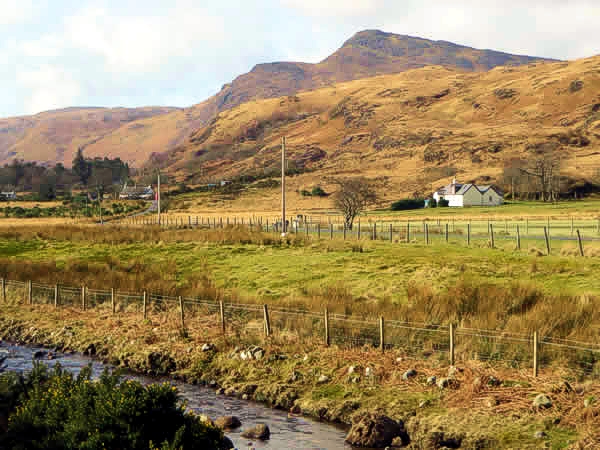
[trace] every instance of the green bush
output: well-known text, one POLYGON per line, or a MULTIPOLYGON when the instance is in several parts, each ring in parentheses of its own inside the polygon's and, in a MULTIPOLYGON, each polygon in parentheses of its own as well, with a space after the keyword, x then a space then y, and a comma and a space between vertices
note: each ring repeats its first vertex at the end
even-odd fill
POLYGON ((328 195, 320 186, 317 186, 312 189, 311 194, 313 196, 324 197, 328 195))
POLYGON ((25 376, 9 373, 0 376, 0 448, 21 449, 115 449, 120 448, 146 450, 158 448, 167 449, 222 449, 225 443, 222 432, 216 428, 201 422, 197 416, 186 412, 184 406, 179 403, 177 390, 167 383, 145 386, 135 381, 123 381, 105 371, 98 381, 91 380, 91 367, 84 368, 77 377, 57 366, 51 372, 42 364, 36 364, 31 373, 25 376))
POLYGON ((391 206, 391 210, 395 211, 410 210, 419 209, 424 208, 425 204, 424 199, 403 199, 393 203, 391 206))
POLYGON ((441 198, 438 202, 438 206, 441 207, 449 207, 449 201, 445 199, 441 198))

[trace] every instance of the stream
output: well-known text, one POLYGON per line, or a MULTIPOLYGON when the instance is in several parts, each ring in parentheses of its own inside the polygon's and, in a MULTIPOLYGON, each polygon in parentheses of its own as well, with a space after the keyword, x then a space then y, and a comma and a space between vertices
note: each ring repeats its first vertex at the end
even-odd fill
MULTIPOLYGON (((136 380, 144 384, 168 381, 178 388, 181 398, 186 400, 189 408, 199 414, 204 414, 214 419, 221 416, 234 415, 241 420, 243 428, 225 433, 239 449, 325 449, 329 450, 344 449, 351 450, 351 446, 344 443, 345 431, 335 426, 288 414, 284 411, 274 410, 256 403, 223 396, 216 396, 214 391, 205 387, 192 385, 168 379, 157 379, 125 373, 122 378, 136 380), (257 423, 266 423, 271 431, 270 440, 263 442, 245 439, 240 436, 242 429, 257 423)), ((48 351, 41 348, 17 346, 0 341, 0 356, 8 356, 3 365, 4 371, 26 372, 32 368, 33 355, 37 351, 48 351)), ((53 353, 54 359, 50 360, 42 359, 41 361, 51 368, 58 362, 64 368, 76 374, 83 368, 92 363, 93 377, 98 377, 107 366, 99 362, 81 355, 53 353)))

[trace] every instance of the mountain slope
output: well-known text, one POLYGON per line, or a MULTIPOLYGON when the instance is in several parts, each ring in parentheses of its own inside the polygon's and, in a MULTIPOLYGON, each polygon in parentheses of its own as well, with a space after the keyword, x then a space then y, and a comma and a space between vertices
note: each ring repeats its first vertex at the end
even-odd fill
MULTIPOLYGON (((306 172, 290 180, 290 191, 306 189, 319 184, 333 190, 332 179, 340 177, 362 175, 379 181, 381 197, 386 201, 416 192, 425 193, 457 176, 463 182, 476 181, 487 183, 501 181, 503 167, 517 158, 527 161, 539 157, 560 158, 563 183, 568 179, 595 178, 600 167, 600 56, 568 63, 549 63, 515 67, 499 67, 484 73, 472 73, 436 66, 348 82, 292 96, 248 102, 220 114, 215 122, 195 133, 186 144, 171 152, 159 163, 171 173, 191 183, 200 183, 243 175, 260 175, 270 171, 277 174, 279 163, 279 145, 281 136, 287 136, 290 164, 306 172)), ((274 190, 271 197, 262 192, 260 201, 277 208, 279 194, 274 190)))
POLYGON ((34 116, 0 120, 0 163, 6 163, 15 157, 49 163, 60 162, 69 165, 78 146, 85 146, 87 156, 118 156, 134 165, 139 165, 154 153, 164 152, 182 144, 191 132, 210 122, 217 114, 249 101, 290 95, 342 82, 384 74, 401 72, 430 65, 436 65, 468 71, 485 71, 498 65, 528 64, 542 59, 471 48, 441 41, 434 41, 371 30, 358 33, 343 44, 339 50, 318 64, 283 62, 257 65, 249 72, 226 84, 219 93, 203 102, 185 110, 173 108, 148 108, 128 109, 76 108, 39 114, 34 116))
POLYGON ((480 50, 443 41, 436 41, 373 30, 367 30, 356 34, 334 53, 323 61, 317 64, 289 62, 280 62, 257 65, 249 72, 236 78, 233 82, 224 86, 220 92, 199 107, 199 115, 206 123, 217 113, 251 100, 291 95, 304 90, 310 90, 340 82, 370 77, 382 74, 397 73, 430 65, 438 65, 470 71, 485 71, 500 65, 517 65, 550 60, 540 58, 514 55, 488 50, 480 50))
MULTIPOLYGON (((69 166, 78 147, 88 147, 91 143, 98 142, 115 130, 122 127, 132 131, 136 129, 141 120, 180 112, 178 108, 156 107, 145 108, 71 108, 45 112, 32 116, 27 116, 5 119, 0 119, 0 162, 6 162, 16 159, 31 160, 43 163, 63 163, 69 166)), ((129 155, 125 148, 121 147, 116 152, 107 152, 102 147, 96 152, 86 151, 86 156, 118 156, 132 163, 141 164, 148 156, 147 150, 138 155, 129 155)), ((161 146, 157 151, 165 149, 161 146)))

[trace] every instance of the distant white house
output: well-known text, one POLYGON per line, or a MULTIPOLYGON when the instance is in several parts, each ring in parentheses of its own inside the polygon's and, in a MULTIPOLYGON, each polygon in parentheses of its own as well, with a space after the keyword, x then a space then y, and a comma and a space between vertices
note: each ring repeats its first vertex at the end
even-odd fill
POLYGON ((503 192, 495 186, 491 185, 459 184, 455 178, 451 184, 441 188, 433 194, 433 197, 438 203, 440 199, 448 200, 450 207, 487 206, 498 206, 503 204, 503 192))
POLYGON ((139 200, 137 199, 146 200, 152 200, 155 198, 155 194, 151 186, 142 187, 132 186, 127 186, 127 183, 121 192, 119 196, 120 199, 131 200, 139 200))
POLYGON ((0 192, 0 200, 4 200, 8 201, 15 200, 17 199, 16 192, 14 191, 7 191, 5 192, 0 192))

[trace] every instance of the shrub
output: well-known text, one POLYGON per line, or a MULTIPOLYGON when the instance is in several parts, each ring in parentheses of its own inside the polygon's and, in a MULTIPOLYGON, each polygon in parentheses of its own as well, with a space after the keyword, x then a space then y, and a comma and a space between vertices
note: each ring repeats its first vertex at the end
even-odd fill
POLYGON ((313 196, 323 197, 329 195, 319 186, 313 187, 311 194, 313 196))
POLYGON ((445 199, 442 198, 437 202, 439 207, 449 207, 449 201, 445 199))
POLYGON ((438 205, 438 203, 435 198, 431 198, 429 203, 429 207, 432 208, 436 208, 438 205))
POLYGON ((410 210, 419 209, 424 208, 425 204, 424 199, 403 199, 393 203, 391 206, 391 210, 395 211, 410 210))
POLYGON ((167 383, 144 386, 137 381, 123 381, 105 371, 98 381, 91 381, 91 367, 84 368, 76 378, 58 365, 51 372, 44 366, 38 363, 29 375, 5 374, 0 377, 0 417, 9 418, 8 424, 0 435, 0 448, 90 449, 121 448, 145 450, 152 448, 223 449, 224 439, 221 431, 200 421, 198 417, 185 411, 184 405, 179 404, 177 390, 167 383))

